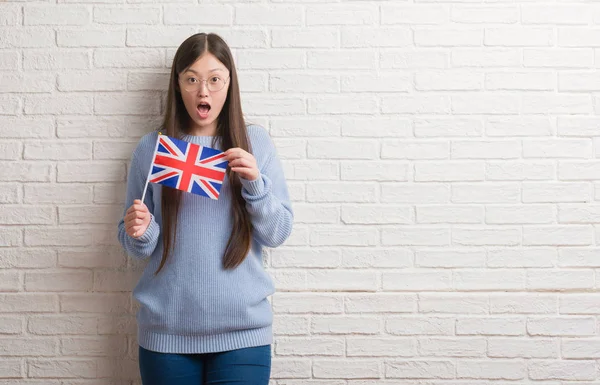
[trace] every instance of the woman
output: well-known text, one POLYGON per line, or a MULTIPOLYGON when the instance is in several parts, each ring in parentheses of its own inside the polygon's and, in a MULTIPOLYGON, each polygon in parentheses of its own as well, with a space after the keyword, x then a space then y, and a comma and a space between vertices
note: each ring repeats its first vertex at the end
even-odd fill
POLYGON ((118 225, 118 239, 130 256, 150 259, 133 293, 140 306, 137 316, 140 372, 144 385, 230 384, 267 385, 270 377, 272 333, 272 313, 267 297, 274 292, 272 280, 263 268, 262 246, 277 247, 288 238, 292 228, 293 216, 285 179, 275 148, 267 132, 260 126, 246 126, 242 113, 237 74, 230 49, 218 35, 201 33, 189 37, 179 47, 173 60, 165 114, 161 130, 163 134, 190 142, 224 151, 229 164, 218 201, 156 184, 149 184, 144 201, 140 202, 153 156, 158 132, 151 132, 142 138, 133 153, 128 178, 124 217, 118 225))

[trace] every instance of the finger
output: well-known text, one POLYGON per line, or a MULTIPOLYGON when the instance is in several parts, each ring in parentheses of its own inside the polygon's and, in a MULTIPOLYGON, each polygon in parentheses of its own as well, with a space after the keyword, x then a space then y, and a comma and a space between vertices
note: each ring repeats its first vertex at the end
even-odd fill
POLYGON ((229 163, 229 166, 232 167, 250 167, 251 165, 249 160, 242 158, 238 158, 229 163))

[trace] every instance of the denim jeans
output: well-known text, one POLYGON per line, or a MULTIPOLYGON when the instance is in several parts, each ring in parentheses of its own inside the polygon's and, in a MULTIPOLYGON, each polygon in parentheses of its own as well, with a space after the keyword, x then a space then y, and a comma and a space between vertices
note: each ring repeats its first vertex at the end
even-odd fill
POLYGON ((215 384, 224 385, 268 385, 271 371, 271 345, 260 346, 215 353, 197 354, 176 354, 155 352, 139 347, 139 365, 143 385, 211 385, 215 384))

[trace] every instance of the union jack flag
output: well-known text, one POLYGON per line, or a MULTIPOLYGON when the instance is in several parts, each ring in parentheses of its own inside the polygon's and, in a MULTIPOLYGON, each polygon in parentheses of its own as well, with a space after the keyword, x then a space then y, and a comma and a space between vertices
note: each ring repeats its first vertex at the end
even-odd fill
POLYGON ((228 163, 223 152, 212 148, 198 145, 164 135, 159 135, 149 178, 149 182, 160 184, 213 199, 218 199, 228 163))

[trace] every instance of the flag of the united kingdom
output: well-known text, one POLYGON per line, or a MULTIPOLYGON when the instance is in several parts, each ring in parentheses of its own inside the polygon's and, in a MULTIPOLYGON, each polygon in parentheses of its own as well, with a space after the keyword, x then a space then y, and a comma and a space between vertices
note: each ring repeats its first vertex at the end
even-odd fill
POLYGON ((218 199, 224 178, 228 162, 226 161, 224 152, 208 147, 198 145, 164 135, 159 135, 151 171, 149 181, 213 199, 218 199))

